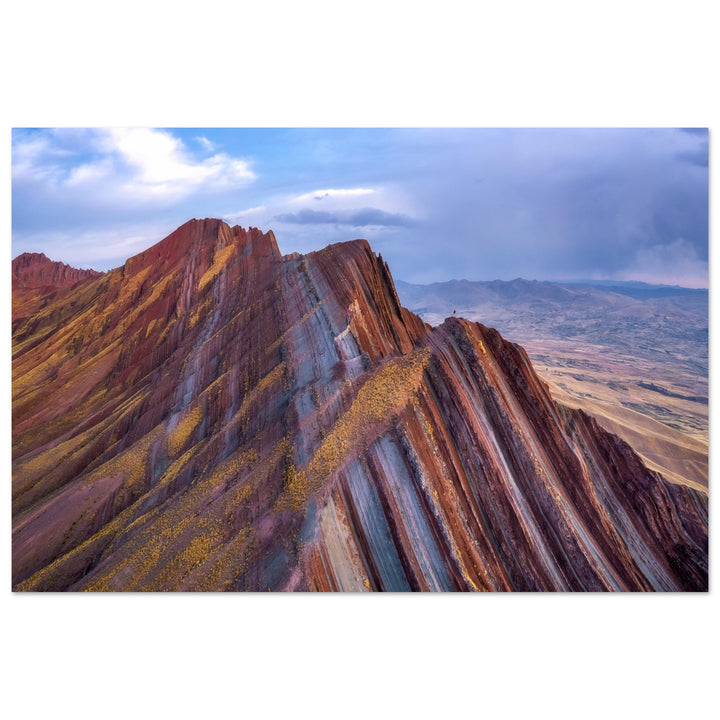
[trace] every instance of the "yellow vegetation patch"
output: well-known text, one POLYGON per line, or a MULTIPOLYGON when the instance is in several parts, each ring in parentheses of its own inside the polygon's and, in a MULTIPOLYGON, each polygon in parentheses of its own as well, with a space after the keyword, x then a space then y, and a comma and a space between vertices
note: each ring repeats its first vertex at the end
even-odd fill
POLYGON ((202 315, 207 312, 210 305, 209 299, 200 305, 190 318, 189 324, 192 329, 197 323, 202 315))
POLYGON ((34 390, 50 381, 54 374, 58 371, 60 365, 59 361, 54 364, 46 360, 27 368, 22 367, 20 363, 13 363, 12 392, 13 401, 21 398, 26 392, 34 390))
POLYGON ((296 512, 300 512, 304 506, 305 500, 309 490, 307 477, 304 470, 297 470, 294 464, 290 464, 285 470, 283 474, 283 482, 290 508, 296 512))
POLYGON ((211 524, 206 518, 199 518, 192 529, 198 533, 192 537, 187 545, 181 550, 167 563, 158 577, 155 588, 151 585, 147 589, 161 589, 175 583, 207 559, 215 549, 222 541, 222 526, 216 522, 211 524))
POLYGON ((121 286, 120 292, 118 296, 117 303, 123 305, 131 301, 133 298, 134 293, 138 291, 142 284, 149 274, 153 267, 149 265, 135 275, 129 278, 126 278, 125 281, 121 286))
MULTIPOLYGON (((133 412, 147 396, 147 390, 136 393, 115 410, 111 416, 103 422, 74 437, 64 441, 29 460, 18 464, 14 471, 16 481, 15 488, 20 487, 20 483, 33 481, 43 476, 53 468, 69 460, 76 455, 78 450, 82 452, 92 441, 96 437, 114 423, 118 422, 120 418, 133 412)), ((70 417, 77 423, 85 416, 84 412, 75 411, 70 417)))
MULTIPOLYGON (((103 551, 114 535, 118 533, 136 510, 143 498, 139 498, 91 537, 66 554, 56 558, 53 562, 19 584, 16 588, 21 591, 36 590, 46 590, 54 588, 57 577, 61 576, 65 569, 75 563, 84 563, 83 558, 89 558, 103 551)), ((137 495, 136 486, 143 478, 146 465, 148 449, 157 437, 157 428, 141 440, 97 469, 84 481, 86 485, 90 485, 98 479, 119 473, 125 476, 122 492, 132 492, 137 495)))
POLYGON ((153 286, 151 294, 145 298, 143 302, 139 305, 134 306, 131 312, 126 315, 123 319, 115 334, 120 333, 122 328, 130 327, 138 317, 145 313, 150 307, 160 299, 169 283, 175 280, 174 275, 168 275, 163 278, 153 286))
MULTIPOLYGON (((42 591, 55 589, 59 578, 74 564, 85 565, 87 560, 104 549, 111 540, 113 535, 118 532, 122 525, 131 515, 135 508, 135 504, 125 510, 110 523, 104 526, 94 535, 66 554, 59 557, 50 564, 17 585, 17 591, 42 591)), ((91 588, 95 589, 108 589, 106 588, 91 588)))
POLYGON ((126 479, 123 487, 127 490, 135 490, 134 486, 142 480, 144 476, 148 457, 148 450, 157 437, 157 431, 152 431, 130 447, 108 461, 91 473, 85 481, 86 484, 92 484, 96 478, 123 473, 126 479))
MULTIPOLYGON (((114 575, 124 577, 122 585, 124 590, 136 590, 140 580, 147 577, 167 556, 167 550, 171 543, 176 540, 192 521, 190 517, 181 518, 159 515, 152 527, 152 534, 149 538, 145 532, 141 542, 132 543, 137 549, 117 567, 107 574, 94 578, 84 589, 88 591, 109 591, 120 589, 113 586, 112 581, 114 575), (122 572, 127 568, 130 572, 122 572)), ((144 586, 142 589, 151 589, 144 586)))
POLYGON ((15 492, 25 486, 46 475, 52 470, 62 464, 80 448, 84 449, 100 431, 105 429, 107 422, 100 427, 96 426, 51 448, 29 460, 18 464, 14 471, 14 479, 13 488, 15 492))
MULTIPOLYGON (((286 370, 286 362, 284 361, 277 365, 266 375, 250 390, 244 396, 240 407, 228 424, 228 430, 238 425, 242 428, 244 428, 248 420, 250 408, 257 402, 264 391, 275 383, 283 378, 286 370)), ((248 379, 246 374, 245 383, 247 388, 248 379)))
MULTIPOLYGON (((180 472, 198 452, 199 446, 195 445, 174 461, 151 489, 137 500, 128 510, 137 508, 154 496, 162 492, 174 482, 180 472)), ((151 522, 161 513, 161 509, 156 508, 149 513, 144 514, 134 520, 125 526, 118 525, 114 531, 117 533, 117 538, 130 533, 144 525, 151 522)), ((104 553, 102 559, 108 556, 104 553)), ((103 532, 108 525, 106 525, 101 532, 103 532)), ((113 520, 111 525, 117 521, 113 520)))
POLYGON ((301 506, 308 494, 319 488, 330 474, 336 470, 344 459, 352 452, 359 450, 358 441, 372 424, 384 424, 409 403, 419 387, 431 354, 429 349, 425 348, 414 352, 408 356, 388 361, 379 372, 369 378, 360 389, 352 405, 325 437, 308 465, 306 472, 296 470, 291 464, 286 470, 286 491, 294 509, 301 506))
MULTIPOLYGON (((250 471, 257 461, 258 457, 257 453, 253 447, 242 452, 236 452, 227 459, 210 475, 203 482, 211 486, 217 486, 239 477, 245 471, 250 471)), ((247 486, 241 494, 240 500, 243 500, 250 495, 251 489, 247 486)))
POLYGON ((190 436, 201 420, 202 414, 200 407, 196 405, 182 418, 168 436, 168 452, 170 456, 174 456, 181 451, 190 436))
POLYGON ((198 283, 198 290, 201 290, 219 274, 235 251, 236 245, 230 245, 216 252, 211 267, 203 274, 198 283))
POLYGON ((257 393, 262 392, 266 389, 273 383, 280 379, 285 372, 286 362, 284 361, 280 363, 271 371, 260 380, 252 392, 253 396, 257 393))
POLYGON ((207 567, 202 569, 202 574, 197 585, 194 589, 201 591, 209 591, 225 589, 230 586, 242 576, 247 569, 249 555, 255 543, 255 534, 251 525, 248 524, 240 530, 234 538, 224 545, 211 561, 206 562, 207 567))
MULTIPOLYGON (((222 502, 210 508, 206 506, 209 491, 222 479, 217 472, 191 485, 188 490, 168 504, 155 507, 149 514, 139 518, 126 528, 123 534, 127 539, 122 548, 123 559, 118 564, 110 565, 101 576, 93 578, 87 590, 108 590, 119 589, 114 583, 121 582, 123 590, 159 590, 178 585, 195 568, 207 560, 227 543, 227 521, 237 506, 251 496, 252 487, 241 486, 228 503, 222 502)), ((227 474, 258 456, 253 449, 238 453, 223 465, 227 474)), ((167 471, 153 491, 157 492, 177 475, 177 470, 185 467, 192 453, 189 451, 167 471)), ((227 558, 220 570, 226 569, 232 560, 227 558)), ((258 481, 264 476, 265 467, 260 467, 258 481)))
MULTIPOLYGON (((22 591, 35 590, 50 590, 56 587, 59 578, 73 566, 85 565, 90 558, 102 552, 102 560, 108 556, 112 542, 123 534, 161 515, 161 508, 157 508, 148 515, 143 515, 131 523, 130 520, 149 497, 161 491, 174 480, 178 473, 196 452, 198 447, 193 447, 174 463, 151 490, 137 498, 132 504, 80 545, 58 558, 18 585, 17 589, 22 591)), ((126 455, 127 451, 120 456, 120 464, 134 466, 136 478, 138 469, 144 471, 144 462, 139 465, 137 455, 141 453, 146 456, 150 445, 156 438, 160 428, 156 427, 147 438, 129 449, 135 451, 132 456, 126 455)), ((109 583, 114 573, 112 568, 107 575, 94 579, 85 590, 117 590, 117 587, 110 587, 109 583)), ((116 471, 118 458, 115 458, 96 470, 91 476, 91 480, 116 471)), ((176 517, 173 521, 175 530, 179 533, 186 523, 178 521, 176 517)))

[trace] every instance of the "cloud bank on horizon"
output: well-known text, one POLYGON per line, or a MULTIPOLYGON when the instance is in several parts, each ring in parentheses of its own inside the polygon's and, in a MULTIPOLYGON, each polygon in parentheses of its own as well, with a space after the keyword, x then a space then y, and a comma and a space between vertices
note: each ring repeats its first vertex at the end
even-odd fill
POLYGON ((396 278, 419 283, 464 278, 475 280, 526 278, 544 280, 613 279, 708 287, 708 130, 702 129, 239 129, 63 128, 12 130, 12 255, 37 251, 75 266, 108 270, 158 241, 191 217, 221 217, 231 223, 274 230, 282 252, 308 252, 333 242, 365 237, 387 259, 396 278))

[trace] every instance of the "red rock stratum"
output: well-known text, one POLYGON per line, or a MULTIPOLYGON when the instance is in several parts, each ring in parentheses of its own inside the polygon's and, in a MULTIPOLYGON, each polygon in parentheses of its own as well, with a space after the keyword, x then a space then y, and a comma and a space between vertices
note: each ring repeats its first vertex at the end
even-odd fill
POLYGON ((400 306, 388 267, 364 240, 334 245, 310 254, 281 256, 272 233, 231 227, 218 220, 193 220, 120 268, 104 274, 76 270, 26 254, 13 261, 13 589, 18 590, 387 590, 708 590, 708 499, 705 493, 668 482, 644 466, 633 450, 583 412, 555 404, 521 348, 480 324, 452 318, 434 329, 400 306))

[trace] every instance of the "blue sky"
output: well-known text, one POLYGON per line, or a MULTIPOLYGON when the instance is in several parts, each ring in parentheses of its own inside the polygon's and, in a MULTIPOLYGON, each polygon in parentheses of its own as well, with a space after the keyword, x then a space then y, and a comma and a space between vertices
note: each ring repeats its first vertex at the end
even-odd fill
POLYGON ((14 129, 12 136, 12 256, 31 250, 76 266, 108 270, 158 241, 191 217, 220 217, 233 224, 274 230, 282 252, 308 252, 331 243, 363 237, 389 261, 394 277, 411 282, 431 282, 452 279, 630 279, 702 287, 708 286, 708 134, 706 130, 652 129, 238 129, 63 128, 59 129, 14 129))

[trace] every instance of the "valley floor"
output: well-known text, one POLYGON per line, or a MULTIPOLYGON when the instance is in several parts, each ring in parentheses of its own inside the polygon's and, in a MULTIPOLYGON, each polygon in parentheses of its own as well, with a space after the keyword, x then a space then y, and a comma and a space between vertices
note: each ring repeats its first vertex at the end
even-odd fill
POLYGON ((523 343, 538 373, 548 384, 554 399, 571 407, 580 408, 595 416, 603 428, 624 438, 643 458, 650 468, 658 471, 671 482, 684 484, 707 491, 708 483, 708 423, 707 378, 699 378, 672 365, 664 365, 633 356, 618 354, 603 347, 574 342, 555 340, 540 341, 532 340, 523 343))

